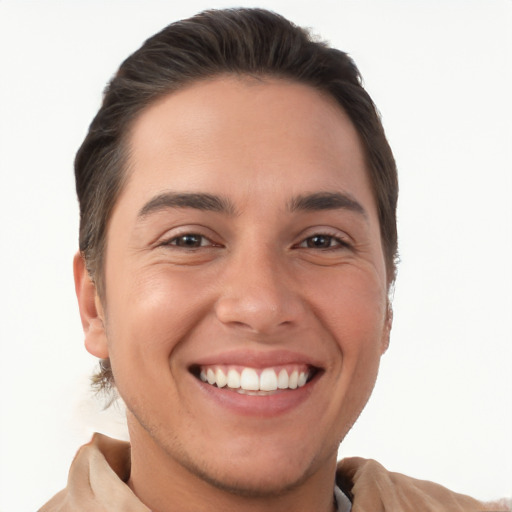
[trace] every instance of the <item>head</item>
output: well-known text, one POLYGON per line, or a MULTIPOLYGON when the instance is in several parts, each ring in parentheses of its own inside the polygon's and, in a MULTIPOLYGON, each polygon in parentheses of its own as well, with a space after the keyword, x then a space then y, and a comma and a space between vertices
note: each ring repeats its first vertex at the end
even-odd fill
MULTIPOLYGON (((105 331, 106 337, 116 337, 117 325, 109 325, 109 313, 115 316, 116 306, 108 301, 117 294, 109 291, 110 276, 121 275, 122 262, 117 265, 114 254, 122 254, 120 238, 113 234, 128 228, 118 219, 129 218, 130 204, 137 205, 138 191, 152 186, 144 174, 144 159, 152 154, 158 157, 161 148, 155 146, 153 153, 140 151, 162 137, 172 145, 174 139, 187 155, 195 154, 194 146, 188 143, 203 129, 190 128, 190 138, 181 140, 179 131, 166 123, 174 118, 187 134, 187 112, 201 124, 201 112, 195 111, 208 98, 204 111, 219 123, 219 133, 229 134, 247 146, 244 154, 251 155, 253 148, 267 150, 279 161, 283 144, 273 144, 274 139, 263 140, 274 129, 279 141, 286 142, 288 128, 279 126, 279 118, 271 119, 276 111, 298 129, 290 131, 290 141, 311 140, 318 135, 318 145, 329 142, 320 155, 332 154, 333 162, 341 165, 351 177, 354 168, 360 171, 345 195, 329 194, 329 184, 337 179, 328 162, 324 162, 325 172, 317 179, 313 169, 282 172, 277 167, 264 183, 274 180, 283 192, 297 180, 299 184, 296 195, 277 194, 269 200, 268 209, 256 214, 256 209, 268 195, 262 195, 253 205, 250 197, 239 192, 247 185, 256 192, 265 187, 254 170, 240 171, 243 179, 225 162, 226 176, 208 176, 200 197, 155 197, 139 211, 139 220, 173 202, 173 207, 190 207, 190 201, 200 201, 194 208, 248 220, 241 233, 259 229, 252 221, 267 212, 281 212, 285 206, 292 212, 329 211, 341 208, 356 216, 355 226, 366 216, 373 241, 362 243, 357 253, 373 255, 354 272, 354 282, 347 281, 346 297, 339 303, 353 309, 351 319, 359 317, 358 300, 367 313, 360 313, 360 324, 353 326, 353 336, 366 340, 378 338, 379 350, 359 351, 354 360, 368 359, 369 378, 363 378, 364 384, 354 397, 346 397, 344 425, 335 432, 326 427, 334 441, 339 442, 359 413, 373 387, 379 360, 375 356, 387 342, 390 322, 387 293, 394 280, 397 241, 395 213, 398 189, 395 164, 374 104, 362 86, 359 73, 354 63, 345 53, 329 47, 278 15, 262 10, 243 9, 205 12, 190 19, 173 24, 151 38, 123 63, 105 91, 103 103, 76 158, 75 169, 81 216, 80 233, 80 252, 90 280, 96 291, 96 306, 102 313, 102 324, 93 327, 105 331), (232 195, 203 195, 225 179, 226 191, 240 179, 239 190, 234 186, 232 195), (233 110, 247 113, 247 117, 237 129, 233 110), (374 277, 357 280, 366 271, 369 267, 376 269, 374 277), (257 136, 259 127, 268 124, 261 138, 257 136), (244 217, 245 204, 254 217, 244 217), (258 116, 267 109, 269 117, 258 116), (338 134, 339 146, 331 134, 338 134), (327 132, 323 121, 333 129, 327 132), (357 282, 366 283, 358 290, 357 282), (244 134, 248 125, 253 130, 244 134)), ((195 168, 209 165, 209 159, 221 160, 232 153, 232 162, 240 156, 229 144, 220 152, 224 140, 201 140, 202 146, 214 148, 206 161, 180 162, 181 169, 190 166, 189 174, 175 176, 167 188, 187 189, 187 180, 194 184, 203 179, 205 173, 195 176, 195 168)), ((201 363, 206 367, 213 362, 194 360, 191 352, 195 342, 184 343, 206 327, 201 319, 191 328, 195 334, 184 332, 177 345, 178 361, 195 361, 189 369, 200 380, 209 378, 201 373, 201 363)), ((327 270, 320 270, 321 275, 292 275, 303 263, 293 263, 291 271, 284 265, 280 273, 293 291, 303 278, 315 287, 322 283, 325 291, 334 283, 327 270)), ((201 249, 207 236, 187 233, 185 238, 174 237, 168 245, 192 244, 191 249, 216 253, 214 248, 229 245, 212 233, 209 242, 201 249)), ((300 241, 289 241, 289 248, 309 250, 339 242, 337 235, 312 233, 300 241)), ((221 324, 235 328, 250 325, 236 319, 228 299, 215 299, 215 315, 221 324)), ((319 365, 307 378, 332 373, 334 380, 341 367, 327 369, 326 361, 333 360, 340 347, 326 342, 326 349, 319 352, 319 365)), ((295 300, 290 296, 283 300, 289 307, 282 315, 291 317, 278 323, 283 327, 297 329, 295 319, 309 317, 302 309, 305 300, 295 300)), ((104 386, 114 383, 109 357, 104 357, 97 382, 104 386)), ((319 261, 308 255, 305 260, 316 269, 342 267, 345 262, 336 260, 319 261)), ((271 339, 289 339, 262 327, 261 332, 246 334, 257 344, 261 333, 271 339)), ((343 331, 337 312, 331 310, 327 323, 336 325, 326 330, 343 331)), ((364 368, 357 363, 346 374, 353 373, 355 385, 364 368)), ((188 296, 185 286, 182 297, 194 309, 196 294, 188 296)), ((235 260, 225 271, 227 276, 234 272, 241 261, 235 260)), ((211 282, 202 282, 201 290, 214 289, 215 272, 211 282)), ((323 300, 321 287, 313 293, 312 302, 323 300)), ((314 325, 324 315, 313 307, 314 325)), ((277 301, 281 292, 274 289, 267 299, 277 301)), ((146 424, 146 431, 158 431, 161 424, 146 424)), ((261 258, 254 260, 255 269, 270 253, 260 253, 261 258)), ((286 366, 289 362, 282 351, 277 357, 286 366)), ((270 157, 262 175, 274 166, 270 157)), ((266 313, 281 312, 274 303, 266 313)), ((271 289, 275 284, 270 273, 266 278, 271 289)), ((339 421, 343 415, 338 411, 331 414, 339 421)), ((156 166, 161 170, 169 164, 162 161, 156 166)), ((270 227, 277 214, 266 219, 270 227)), ((259 253, 256 246, 245 255, 259 253)), ((303 353, 310 351, 304 338, 303 353)), ((180 289, 179 279, 170 286, 180 289)), ((253 155, 253 162, 259 162, 259 153, 253 155)), ((155 173, 155 181, 161 178, 160 170, 155 173)), ((156 273, 149 279, 161 281, 156 273)), ((229 364, 243 366, 243 360, 229 364)), ((275 233, 285 228, 275 225, 275 233)), ((293 147, 286 154, 293 158, 293 147)), ((226 234, 237 230, 226 227, 226 234)), ((242 247, 244 238, 236 238, 242 247)), ((281 264, 276 260, 275 273, 281 264)), ((196 305, 198 315, 203 306, 196 305)), ((262 264, 261 272, 270 267, 262 264)), ((257 323, 266 319, 254 317, 257 323)), ((316 151, 311 143, 311 156, 316 151)), ((159 337, 155 330, 151 339, 159 337)), ((351 350, 350 342, 346 347, 347 353, 351 350)), ((279 165, 286 166, 286 158, 279 165)), ((346 337, 351 338, 348 327, 346 337)))
POLYGON ((396 205, 398 193, 396 166, 377 111, 370 97, 362 86, 361 76, 355 64, 348 55, 317 40, 304 29, 293 24, 275 13, 257 9, 235 9, 204 12, 190 19, 173 23, 151 38, 137 51, 125 60, 105 90, 103 102, 76 157, 75 164, 76 187, 80 206, 80 225, 79 246, 99 293, 104 294, 103 261, 109 217, 127 175, 128 148, 127 141, 133 122, 144 109, 159 99, 192 83, 223 75, 245 75, 255 77, 277 77, 308 85, 331 96, 346 112, 358 132, 365 151, 369 176, 378 210, 389 287, 395 280, 397 250, 396 205))

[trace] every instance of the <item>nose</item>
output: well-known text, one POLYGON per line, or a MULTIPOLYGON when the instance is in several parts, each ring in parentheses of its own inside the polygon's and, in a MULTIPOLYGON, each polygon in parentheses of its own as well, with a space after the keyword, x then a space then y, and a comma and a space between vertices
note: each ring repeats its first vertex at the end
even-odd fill
POLYGON ((289 267, 272 248, 263 248, 250 253, 234 255, 227 264, 221 280, 221 290, 215 306, 215 313, 220 322, 229 326, 242 328, 252 333, 269 335, 276 334, 283 329, 295 326, 303 316, 305 311, 303 300, 298 292, 298 288, 289 267))

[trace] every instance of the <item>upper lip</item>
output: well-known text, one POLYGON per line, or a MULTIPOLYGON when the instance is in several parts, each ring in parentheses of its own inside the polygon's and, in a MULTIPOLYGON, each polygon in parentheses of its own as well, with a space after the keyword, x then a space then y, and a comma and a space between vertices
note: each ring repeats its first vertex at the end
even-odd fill
POLYGON ((322 369, 324 365, 310 356, 293 351, 285 350, 273 350, 261 351, 236 349, 231 351, 223 352, 201 358, 193 362, 190 367, 221 365, 234 365, 255 368, 255 369, 294 364, 303 365, 307 365, 318 369, 322 369))

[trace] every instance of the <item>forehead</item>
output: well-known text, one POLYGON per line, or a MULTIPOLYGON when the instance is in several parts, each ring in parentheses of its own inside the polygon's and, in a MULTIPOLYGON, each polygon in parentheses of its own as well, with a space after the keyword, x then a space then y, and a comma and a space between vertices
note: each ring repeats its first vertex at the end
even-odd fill
POLYGON ((127 188, 141 196, 151 195, 163 187, 186 191, 213 191, 237 185, 239 193, 249 197, 264 189, 270 180, 285 192, 299 194, 305 191, 312 192, 355 188, 359 194, 368 196, 370 192, 363 150, 357 132, 349 118, 333 98, 309 86, 278 79, 259 79, 244 77, 222 77, 197 83, 163 97, 143 111, 132 127, 129 139, 129 176, 127 188))

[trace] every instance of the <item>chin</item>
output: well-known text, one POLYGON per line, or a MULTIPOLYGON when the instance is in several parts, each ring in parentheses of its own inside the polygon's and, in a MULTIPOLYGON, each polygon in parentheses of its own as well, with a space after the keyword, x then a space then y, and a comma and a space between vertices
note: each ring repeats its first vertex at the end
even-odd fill
MULTIPOLYGON (((318 471, 332 466, 331 461, 336 460, 337 446, 325 457, 315 457, 313 451, 306 453, 300 443, 296 443, 292 446, 283 441, 280 447, 274 443, 267 444, 260 438, 261 442, 250 445, 247 441, 243 450, 237 442, 229 448, 229 443, 225 443, 226 448, 219 457, 219 451, 205 449, 201 460, 181 451, 179 461, 183 467, 202 481, 211 486, 237 496, 263 499, 286 495, 291 491, 302 485, 318 471)), ((174 456, 178 455, 174 450, 174 456)))
POLYGON ((300 486, 307 480, 310 475, 308 471, 297 471, 297 467, 289 469, 287 472, 285 468, 274 468, 269 470, 270 465, 260 471, 255 470, 255 468, 249 467, 243 470, 241 468, 231 471, 226 471, 220 472, 212 468, 201 467, 189 468, 195 475, 208 484, 218 489, 237 496, 251 498, 268 498, 286 495, 287 493, 300 486))

